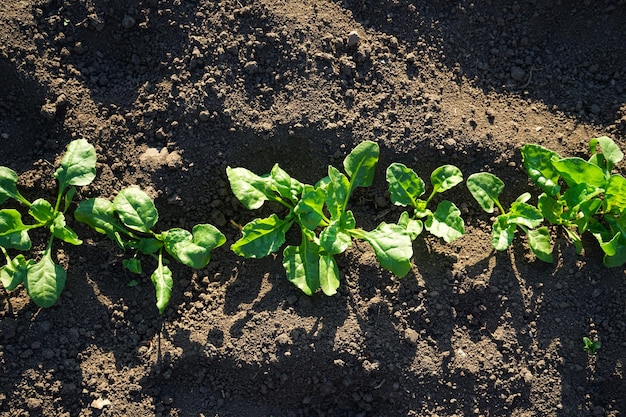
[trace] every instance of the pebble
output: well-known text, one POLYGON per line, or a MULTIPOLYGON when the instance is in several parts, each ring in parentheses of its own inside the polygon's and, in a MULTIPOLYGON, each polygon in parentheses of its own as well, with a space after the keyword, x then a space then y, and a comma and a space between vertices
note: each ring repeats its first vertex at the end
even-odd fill
POLYGON ((361 39, 360 34, 356 31, 352 31, 348 34, 348 38, 347 43, 348 47, 354 47, 358 45, 361 39))
POLYGON ((515 66, 513 66, 510 71, 510 77, 516 81, 524 81, 526 78, 526 73, 522 68, 515 66))
POLYGON ((410 343, 414 345, 417 344, 418 339, 419 337, 419 333, 413 329, 409 328, 407 328, 404 332, 404 338, 410 343))

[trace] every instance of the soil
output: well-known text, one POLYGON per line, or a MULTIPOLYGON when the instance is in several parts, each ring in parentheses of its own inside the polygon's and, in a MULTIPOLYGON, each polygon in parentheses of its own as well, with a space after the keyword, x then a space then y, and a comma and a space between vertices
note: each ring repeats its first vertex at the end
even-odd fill
POLYGON ((280 257, 244 260, 228 250, 241 233, 235 226, 265 213, 246 211, 230 193, 224 168, 242 166, 262 175, 276 163, 302 181, 312 184, 363 140, 375 140, 382 148, 375 185, 356 193, 351 207, 362 227, 370 230, 383 218, 393 222, 402 210, 389 202, 383 170, 393 161, 405 163, 426 179, 437 165, 454 164, 467 174, 491 171, 506 181, 502 201, 506 206, 525 191, 538 195, 521 166, 520 145, 535 142, 567 156, 587 156, 589 139, 606 134, 626 149, 626 1, 454 1, 354 0, 3 0, 0 4, 0 164, 20 172, 20 186, 28 197, 55 194, 54 168, 68 143, 79 136, 88 139, 98 151, 98 178, 77 197, 112 197, 125 186, 138 185, 156 199, 162 229, 208 222, 218 226, 229 239, 203 271, 174 266, 175 283, 171 303, 161 316, 154 305, 154 290, 147 274, 138 278, 122 269, 122 252, 79 223, 70 224, 86 240, 84 246, 56 245, 57 258, 69 270, 67 286, 56 306, 41 311, 21 290, 0 293, 0 414, 4 416, 470 416, 626 416, 626 287, 624 267, 605 269, 596 241, 586 236, 583 256, 555 229, 555 263, 543 263, 530 256, 524 238, 518 236, 510 250, 496 253, 490 246, 490 216, 481 211, 463 185, 446 195, 462 207, 467 234, 450 245, 425 234, 416 241, 414 267, 402 280, 380 268, 370 247, 356 242, 339 261, 343 281, 337 296, 305 296, 286 280, 280 257), (581 349, 584 335, 603 342, 594 358, 581 349))

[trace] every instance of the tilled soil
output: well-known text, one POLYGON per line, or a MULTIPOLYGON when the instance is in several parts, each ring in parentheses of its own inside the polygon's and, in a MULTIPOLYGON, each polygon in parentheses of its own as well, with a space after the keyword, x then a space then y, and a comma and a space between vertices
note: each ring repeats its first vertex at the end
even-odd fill
POLYGON ((242 166, 262 175, 276 163, 303 182, 314 183, 363 140, 374 140, 382 149, 375 185, 356 192, 351 207, 361 226, 370 230, 383 219, 394 222, 402 210, 389 202, 383 170, 395 160, 414 168, 425 180, 438 165, 455 164, 466 174, 488 170, 506 181, 502 201, 507 205, 523 192, 539 193, 527 180, 518 150, 524 143, 537 143, 568 156, 587 156, 589 139, 607 134, 626 150, 626 1, 465 1, 343 0, 220 0, 4 0, 0 5, 0 164, 20 172, 20 185, 29 198, 54 195, 53 169, 72 138, 86 137, 98 150, 98 178, 77 197, 113 197, 121 188, 137 184, 156 199, 162 229, 210 222, 226 233, 228 244, 214 251, 212 262, 202 271, 172 266, 176 278, 171 304, 159 316, 149 275, 140 276, 138 286, 126 285, 137 277, 123 270, 120 250, 79 223, 71 225, 85 241, 84 246, 55 245, 57 259, 69 270, 67 286, 56 306, 40 311, 21 290, 10 293, 0 289, 0 414, 8 416, 479 416, 626 416, 625 350, 626 346, 626 292, 624 267, 607 269, 594 237, 585 236, 583 256, 554 229, 555 262, 547 265, 530 255, 523 237, 518 237, 509 251, 495 253, 490 244, 490 216, 482 212, 463 185, 444 195, 462 208, 467 234, 450 245, 425 234, 416 241, 414 267, 402 280, 380 268, 370 247, 356 242, 339 261, 343 284, 335 297, 305 296, 286 280, 280 256, 243 260, 227 249, 241 234, 236 226, 270 211, 247 212, 230 193, 224 168, 242 166), (594 358, 582 350, 582 336, 600 339, 603 345, 594 358))

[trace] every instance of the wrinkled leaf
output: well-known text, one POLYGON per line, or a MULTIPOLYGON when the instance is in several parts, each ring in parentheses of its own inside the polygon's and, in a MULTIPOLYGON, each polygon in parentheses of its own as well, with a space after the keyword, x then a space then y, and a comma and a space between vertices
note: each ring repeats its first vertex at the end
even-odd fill
POLYGON ((391 201, 396 205, 416 207, 418 198, 425 193, 425 185, 422 179, 411 169, 400 163, 393 163, 387 168, 386 175, 391 201))
POLYGON ((562 218, 564 207, 560 202, 549 196, 545 193, 542 193, 538 199, 538 203, 537 207, 541 212, 544 218, 551 224, 557 225, 558 224, 563 224, 564 220, 562 218))
POLYGON ((7 264, 0 268, 0 281, 7 291, 12 291, 16 289, 18 285, 22 283, 25 279, 28 267, 32 265, 34 261, 30 260, 26 261, 23 255, 19 254, 7 264))
POLYGON ((411 270, 411 264, 410 260, 413 255, 413 250, 411 237, 405 228, 395 224, 389 224, 382 222, 376 229, 362 234, 362 238, 368 242, 372 247, 381 266, 386 269, 392 272, 399 277, 405 276, 411 270))
POLYGON ((379 146, 375 142, 369 141, 364 141, 355 147, 349 155, 348 154, 343 163, 346 172, 350 178, 351 187, 365 187, 370 186, 373 182, 375 172, 375 168, 379 158, 379 146))
POLYGON ((108 238, 117 243, 122 248, 126 247, 121 239, 119 233, 125 230, 123 226, 116 217, 114 212, 113 203, 108 200, 99 197, 82 201, 75 210, 74 214, 74 218, 78 221, 86 224, 99 233, 106 234, 108 238))
POLYGON ((319 273, 319 266, 320 262, 319 253, 319 246, 304 237, 300 246, 287 246, 283 252, 283 266, 285 269, 288 280, 303 292, 308 295, 312 295, 320 286, 319 273))
POLYGON ((558 154, 539 145, 531 144, 526 144, 521 148, 521 152, 523 159, 524 166, 531 180, 540 188, 550 196, 553 196, 559 193, 560 189, 558 182, 560 176, 559 173, 552 164, 552 159, 562 159, 558 154))
POLYGON ((507 214, 498 216, 492 226, 492 245, 496 250, 500 251, 505 250, 509 247, 513 240, 517 225, 514 223, 509 223, 507 214))
POLYGON ((411 218, 407 212, 403 212, 400 217, 397 224, 402 227, 405 228, 410 237, 413 242, 417 237, 423 230, 423 222, 417 219, 411 218))
POLYGON ((185 265, 197 269, 205 267, 210 261, 210 254, 213 249, 225 243, 226 239, 224 235, 216 228, 209 224, 199 224, 192 229, 192 233, 180 228, 171 229, 164 233, 165 239, 165 248, 176 260, 185 265))
POLYGON ((624 155, 619 148, 611 138, 604 136, 602 137, 595 138, 590 141, 590 152, 592 155, 589 162, 597 165, 604 170, 607 177, 609 176, 615 164, 623 159, 624 155), (599 144, 601 148, 601 153, 598 153, 597 145, 599 144))
POLYGON ((144 192, 137 188, 132 187, 121 190, 113 201, 113 209, 123 223, 130 229, 145 233, 149 233, 156 223, 158 219, 158 212, 151 198, 144 192))
POLYGON ((37 263, 28 267, 24 280, 24 286, 28 294, 35 304, 40 307, 45 308, 51 307, 55 304, 63 290, 66 280, 66 271, 60 266, 54 263, 49 253, 45 253, 41 260, 37 263))
POLYGON ((533 253, 541 260, 549 263, 553 262, 552 249, 551 244, 551 240, 549 232, 547 227, 542 227, 537 229, 527 231, 528 240, 529 246, 533 253))
POLYGON ((244 168, 235 168, 227 167, 227 176, 233 193, 237 198, 247 209, 251 210, 260 208, 265 201, 275 199, 275 195, 270 185, 271 179, 259 176, 244 168))
POLYGON ((303 190, 303 184, 293 178, 277 164, 275 164, 271 172, 271 188, 282 197, 294 203, 298 201, 303 190))
POLYGON ((313 230, 319 226, 324 217, 323 208, 325 201, 325 192, 320 188, 315 188, 309 185, 305 185, 303 191, 301 199, 294 209, 294 212, 303 226, 309 230, 313 230))
POLYGON ((156 305, 161 315, 169 302, 173 285, 173 278, 172 273, 168 266, 164 265, 160 256, 157 267, 151 276, 151 280, 155 288, 156 296, 156 305))
POLYGON ((533 206, 525 203, 513 202, 507 215, 507 222, 524 226, 530 228, 534 228, 540 225, 543 221, 543 217, 540 211, 533 206))
POLYGON ((626 179, 620 175, 614 175, 609 178, 604 197, 605 212, 623 212, 626 208, 626 179))
POLYGON ((250 222, 243 227, 243 236, 231 246, 231 250, 238 255, 248 258, 261 258, 275 252, 282 246, 285 241, 285 234, 292 224, 294 219, 288 218, 282 220, 276 214, 272 214, 269 218, 257 219, 250 222))
POLYGON ((469 176, 466 182, 468 188, 474 198, 487 213, 493 213, 494 209, 494 204, 499 203, 498 197, 504 188, 504 183, 494 175, 489 173, 484 172, 482 173, 476 173, 469 176))
POLYGON ((606 184, 606 179, 603 170, 599 167, 580 158, 574 157, 551 161, 553 166, 557 169, 569 187, 573 187, 579 184, 587 184, 587 186, 602 188, 606 184))
POLYGON ((328 254, 320 254, 319 265, 319 277, 320 287, 325 295, 330 296, 335 295, 340 285, 339 270, 336 261, 332 255, 328 254))
POLYGON ((65 190, 67 186, 73 185, 78 186, 84 186, 90 184, 96 176, 96 162, 97 158, 95 148, 84 139, 80 139, 70 142, 61 161, 61 165, 57 170, 54 175, 58 180, 60 190, 65 190))
POLYGON ((349 197, 350 189, 350 183, 347 177, 334 167, 329 166, 328 172, 330 181, 326 189, 327 194, 326 197, 326 205, 330 213, 332 219, 339 219, 346 208, 349 197))
POLYGON ((29 208, 29 214, 36 220, 40 223, 45 224, 53 221, 55 217, 54 209, 52 205, 46 200, 42 198, 35 200, 29 208))
POLYGON ((339 221, 332 221, 329 226, 325 228, 320 234, 320 245, 324 251, 330 254, 339 254, 344 252, 352 244, 352 239, 347 230, 343 228, 339 221))
POLYGON ((443 200, 438 206, 432 216, 429 216, 425 222, 425 227, 429 232, 438 237, 443 238, 445 242, 450 243, 457 239, 465 234, 464 223, 463 219, 461 217, 461 213, 457 206, 447 200, 443 200))
POLYGON ((29 250, 31 247, 31 241, 28 234, 29 227, 23 224, 21 219, 21 215, 17 210, 11 209, 0 210, 0 246, 7 248, 11 248, 19 250, 29 250))
POLYGON ((463 176, 461 170, 455 166, 451 165, 444 165, 434 170, 431 174, 431 183, 434 189, 434 193, 440 193, 449 190, 463 181, 463 176))

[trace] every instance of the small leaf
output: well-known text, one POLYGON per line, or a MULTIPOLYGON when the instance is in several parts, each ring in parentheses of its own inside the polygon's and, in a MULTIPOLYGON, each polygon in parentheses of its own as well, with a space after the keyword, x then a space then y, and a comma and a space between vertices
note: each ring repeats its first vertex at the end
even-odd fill
POLYGON ((19 200, 17 186, 18 176, 16 172, 4 166, 0 166, 0 204, 11 198, 19 200))
POLYGON ((609 178, 604 197, 605 212, 623 212, 626 208, 626 179, 620 175, 614 175, 609 178))
POLYGON ((451 165, 444 165, 432 171, 431 178, 431 183, 433 186, 435 193, 441 193, 448 190, 452 188, 463 181, 463 176, 461 170, 455 166, 451 165))
POLYGON ((285 269, 288 280, 303 292, 308 295, 312 295, 320 286, 319 270, 320 266, 319 246, 304 237, 300 246, 287 246, 283 252, 283 265, 285 269))
POLYGON ((277 164, 275 164, 271 172, 271 181, 270 185, 272 190, 279 194, 282 197, 294 203, 298 201, 303 190, 303 184, 293 178, 277 164))
POLYGON ((70 228, 66 224, 65 218, 63 212, 58 212, 51 227, 51 231, 55 237, 68 243, 75 245, 81 245, 83 240, 80 240, 75 232, 70 228))
POLYGON ((549 196, 553 196, 559 193, 560 189, 558 182, 560 177, 559 173, 552 164, 552 159, 562 159, 558 154, 539 145, 531 144, 526 144, 521 148, 521 152, 523 159, 524 166, 531 180, 549 196))
POLYGON ((611 138, 605 136, 601 137, 595 138, 590 141, 590 152, 592 155, 590 162, 597 165, 605 171, 606 176, 609 176, 615 164, 616 164, 623 159, 624 155, 619 148, 611 138), (599 144, 601 148, 601 154, 598 153, 597 145, 599 144))
POLYGON ((375 168, 379 158, 379 146, 375 142, 369 141, 364 141, 354 148, 352 152, 346 157, 343 163, 346 172, 350 178, 350 183, 355 187, 365 187, 370 186, 373 182, 375 172, 375 168))
POLYGON ((251 210, 260 208, 266 200, 272 200, 276 199, 275 194, 270 185, 271 179, 267 177, 261 177, 244 168, 235 168, 227 167, 227 176, 229 180, 232 192, 237 198, 247 209, 251 210))
POLYGON ((325 192, 320 188, 315 188, 309 185, 305 185, 304 188, 301 199, 295 207, 294 212, 298 218, 301 225, 310 230, 313 230, 319 226, 324 217, 323 208, 325 201, 325 192))
POLYGON ((466 182, 468 188, 474 198, 487 213, 493 213, 494 209, 494 204, 499 203, 498 197, 504 188, 504 183, 499 178, 492 174, 484 172, 482 173, 476 173, 469 176, 466 182))
POLYGON ((285 241, 285 233, 291 226, 293 222, 293 218, 280 219, 276 214, 272 214, 269 218, 257 219, 250 222, 243 227, 243 236, 231 246, 231 250, 238 255, 248 258, 261 258, 275 252, 282 246, 285 241))
POLYGON ((158 212, 151 198, 144 192, 137 188, 132 187, 121 190, 113 201, 113 209, 123 223, 129 228, 140 232, 147 233, 154 227, 158 219, 158 212))
POLYGON ((123 259, 122 261, 122 265, 129 271, 136 274, 141 274, 142 272, 142 266, 141 261, 137 258, 131 258, 129 259, 123 259))
POLYGON ((413 249, 411 237, 404 227, 394 224, 388 224, 383 222, 375 229, 369 232, 363 232, 362 236, 372 247, 381 266, 386 269, 392 272, 399 277, 405 276, 411 270, 411 259, 413 255, 413 249))
POLYGON ((157 239, 153 238, 141 238, 138 242, 137 249, 142 253, 147 255, 154 254, 163 247, 163 242, 157 239))
POLYGON ((350 188, 350 183, 347 177, 331 165, 328 169, 330 182, 329 183, 326 190, 326 205, 330 213, 332 219, 339 219, 345 210, 349 198, 350 188))
POLYGON ((334 257, 329 254, 320 254, 319 265, 319 277, 320 287, 325 295, 330 296, 335 295, 340 285, 339 272, 338 266, 334 257))
POLYGON ((0 268, 0 281, 7 291, 12 291, 16 289, 18 285, 24 281, 29 266, 33 265, 33 261, 31 260, 26 261, 23 255, 19 254, 7 264, 0 268))
POLYGON ((536 229, 527 231, 528 240, 529 246, 533 253, 541 260, 545 262, 552 263, 553 261, 551 242, 550 234, 547 227, 543 227, 536 229))
POLYGON ((417 219, 411 218, 407 212, 403 212, 400 217, 397 224, 402 227, 405 228, 410 237, 411 241, 415 240, 423 230, 423 222, 417 219))
POLYGON ((525 203, 513 202, 509 212, 507 215, 507 222, 510 224, 518 224, 532 229, 540 225, 543 221, 543 217, 540 211, 533 206, 525 203))
POLYGON ((160 255, 157 268, 151 276, 151 280, 155 288, 156 294, 156 305, 161 315, 169 302, 173 285, 173 278, 172 273, 168 266, 164 266, 160 255))
POLYGON ((74 214, 74 218, 78 221, 86 224, 99 233, 106 234, 108 238, 117 243, 122 248, 126 247, 120 238, 118 233, 126 231, 124 227, 115 216, 114 212, 113 203, 108 200, 101 198, 95 198, 82 201, 75 210, 74 214))
POLYGON ((164 233, 165 239, 165 248, 176 260, 185 265, 197 269, 204 268, 210 261, 210 256, 211 250, 225 243, 226 239, 224 235, 216 228, 209 224, 199 224, 194 227, 191 233, 183 229, 172 229, 164 233))
POLYGON ((457 239, 465 234, 464 223, 463 219, 461 217, 461 213, 457 206, 447 200, 443 200, 438 206, 435 212, 427 218, 425 225, 426 229, 436 236, 444 239, 445 242, 450 243, 457 239))
POLYGON ((553 166, 557 169, 569 187, 573 187, 579 184, 585 184, 588 186, 602 188, 606 185, 606 179, 603 170, 599 167, 580 158, 574 157, 551 161, 553 166))
POLYGON ((538 208, 544 217, 549 223, 554 225, 563 224, 565 220, 562 216, 564 212, 564 205, 552 197, 543 192, 538 199, 538 208))
POLYGON ((0 210, 0 246, 7 248, 11 248, 19 250, 29 250, 31 247, 31 241, 28 234, 29 227, 23 224, 21 219, 21 215, 17 210, 11 209, 0 210))
POLYGON ((418 198, 425 193, 425 185, 422 179, 411 169, 400 163, 393 163, 387 168, 386 175, 386 179, 389 185, 389 191, 392 202, 396 205, 416 207, 418 198))
POLYGON ((61 165, 57 170, 54 175, 58 180, 60 185, 59 187, 62 192, 66 187, 71 185, 80 186, 84 186, 90 184, 96 176, 96 164, 97 156, 94 147, 84 139, 80 139, 70 142, 62 159, 61 165))
POLYGON ((514 238, 515 231, 517 226, 515 223, 509 223, 507 214, 498 216, 492 226, 492 245, 495 249, 499 251, 506 250, 511 244, 514 238))
POLYGON ((574 244, 576 252, 578 255, 582 254, 583 247, 581 237, 575 232, 567 227, 563 227, 571 242, 574 244))
POLYGON ((55 216, 54 209, 52 205, 46 200, 42 198, 35 200, 29 208, 29 214, 36 220, 40 223, 44 224, 48 224, 54 220, 55 216))
POLYGON ((63 290, 66 280, 66 271, 60 266, 54 263, 49 253, 45 253, 41 260, 37 263, 28 267, 26 275, 24 279, 24 286, 31 299, 40 307, 45 308, 51 307, 55 304, 63 290))
POLYGON ((352 243, 352 239, 347 230, 342 227, 339 221, 332 221, 329 226, 325 228, 320 234, 320 245, 322 249, 328 253, 333 255, 342 253, 350 247, 352 243))

